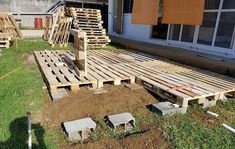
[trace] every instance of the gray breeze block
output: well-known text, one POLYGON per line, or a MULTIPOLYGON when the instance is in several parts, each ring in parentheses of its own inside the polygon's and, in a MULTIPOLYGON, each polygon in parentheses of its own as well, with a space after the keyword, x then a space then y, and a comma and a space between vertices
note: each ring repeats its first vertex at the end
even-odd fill
POLYGON ((73 120, 75 121, 64 122, 63 124, 65 128, 65 130, 68 135, 68 140, 71 141, 76 141, 83 140, 89 137, 89 133, 93 130, 95 130, 96 126, 96 123, 90 118, 83 118, 85 119, 73 120))
POLYGON ((185 113, 187 112, 187 108, 183 107, 176 107, 170 102, 160 102, 162 103, 152 104, 152 111, 155 112, 159 112, 162 116, 163 114, 163 116, 168 114, 172 115, 176 113, 185 113))
POLYGON ((120 114, 112 115, 108 116, 108 120, 110 124, 111 123, 114 127, 114 130, 116 130, 117 126, 122 125, 126 126, 125 127, 124 130, 125 132, 131 130, 135 125, 135 118, 129 113, 122 113, 120 114))

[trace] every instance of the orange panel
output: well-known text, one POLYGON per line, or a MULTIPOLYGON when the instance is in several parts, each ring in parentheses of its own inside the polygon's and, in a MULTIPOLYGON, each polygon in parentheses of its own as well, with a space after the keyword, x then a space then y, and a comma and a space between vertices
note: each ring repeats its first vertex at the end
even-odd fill
POLYGON ((163 0, 163 14, 162 23, 165 24, 177 24, 196 25, 202 25, 204 7, 205 3, 205 0, 163 0))
POLYGON ((156 25, 158 21, 159 5, 159 0, 134 0, 133 4, 132 19, 132 24, 139 24, 152 25, 156 25))

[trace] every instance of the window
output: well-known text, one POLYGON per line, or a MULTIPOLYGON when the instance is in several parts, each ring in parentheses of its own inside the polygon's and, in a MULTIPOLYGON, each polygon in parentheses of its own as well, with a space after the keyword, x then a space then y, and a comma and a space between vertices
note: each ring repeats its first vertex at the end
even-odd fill
POLYGON ((233 0, 224 0, 223 5, 223 7, 221 8, 226 9, 235 9, 235 1, 233 0))
POLYGON ((216 40, 215 42, 215 46, 227 48, 232 48, 233 44, 233 40, 235 35, 235 12, 222 12, 220 17, 219 26, 217 32, 216 40))
POLYGON ((200 27, 198 36, 198 40, 197 43, 207 45, 212 45, 212 43, 215 27, 217 18, 217 14, 219 13, 215 12, 205 12, 204 15, 203 19, 203 23, 200 27))
POLYGON ((170 28, 170 34, 169 37, 170 35, 169 39, 171 40, 175 40, 178 41, 179 39, 180 32, 181 26, 181 25, 171 25, 170 28))
POLYGON ((123 12, 126 13, 132 13, 133 4, 133 0, 124 0, 123 12))
POLYGON ((165 39, 166 40, 167 39, 168 25, 169 24, 162 24, 159 22, 158 21, 158 25, 155 25, 152 27, 152 31, 151 38, 161 39, 165 39))
POLYGON ((205 8, 206 10, 211 9, 219 9, 220 4, 220 0, 206 0, 205 3, 205 8))
POLYGON ((184 25, 183 27, 181 41, 186 42, 193 42, 195 29, 195 26, 189 25, 184 25))

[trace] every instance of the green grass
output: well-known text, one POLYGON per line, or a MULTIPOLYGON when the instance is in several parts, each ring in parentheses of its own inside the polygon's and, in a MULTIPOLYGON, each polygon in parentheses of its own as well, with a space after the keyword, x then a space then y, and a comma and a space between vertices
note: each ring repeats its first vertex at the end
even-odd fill
MULTIPOLYGON (((38 40, 19 40, 15 42, 14 41, 14 45, 8 49, 2 49, 0 60, 0 77, 4 76, 13 70, 18 68, 20 69, 11 74, 0 81, 0 144, 0 148, 14 148, 12 149, 26 148, 27 136, 27 128, 26 121, 27 123, 26 111, 35 112, 40 111, 44 104, 47 98, 47 92, 44 90, 42 90, 43 80, 37 66, 23 62, 27 57, 22 56, 26 53, 38 50, 42 50, 46 49, 50 50, 61 49, 58 47, 51 48, 46 41, 38 40)), ((34 135, 33 138, 34 148, 58 148, 58 142, 60 137, 57 133, 59 132, 53 132, 45 126, 43 126, 40 124, 33 124, 34 135)), ((104 49, 116 49, 116 46, 108 46, 104 49)), ((72 44, 69 44, 68 48, 62 48, 67 50, 72 48, 72 44)))
MULTIPOLYGON (((235 114, 234 110, 235 108, 235 104, 235 101, 225 102, 224 103, 220 102, 217 106, 207 109, 217 113, 220 115, 217 120, 214 120, 219 122, 213 126, 206 122, 205 118, 204 121, 200 121, 200 116, 195 116, 193 110, 188 113, 189 114, 183 115, 169 116, 164 119, 164 123, 162 127, 164 133, 166 137, 170 139, 173 143, 175 148, 216 148, 220 149, 224 148, 229 149, 233 149, 235 145, 235 137, 233 133, 226 129, 221 126, 222 123, 226 123, 235 128, 235 114)), ((206 117, 210 117, 203 111, 199 111, 200 114, 206 117)))
MULTIPOLYGON (((36 65, 31 65, 23 62, 23 54, 34 50, 53 49, 46 42, 39 40, 32 40, 28 41, 24 40, 20 40, 14 43, 13 47, 6 49, 2 49, 2 55, 0 58, 0 77, 5 75, 15 69, 20 68, 19 70, 4 78, 0 82, 0 135, 0 148, 26 148, 27 134, 27 126, 26 124, 27 120, 26 113, 27 111, 34 112, 39 111, 41 107, 45 104, 46 91, 42 89, 43 80, 39 71, 36 65)), ((46 126, 42 126, 39 124, 33 124, 34 132, 34 148, 46 148, 46 146, 50 146, 50 148, 58 148, 56 143, 49 141, 58 136, 53 136, 53 133, 48 133, 46 126), (38 138, 37 142, 35 138, 38 138)))

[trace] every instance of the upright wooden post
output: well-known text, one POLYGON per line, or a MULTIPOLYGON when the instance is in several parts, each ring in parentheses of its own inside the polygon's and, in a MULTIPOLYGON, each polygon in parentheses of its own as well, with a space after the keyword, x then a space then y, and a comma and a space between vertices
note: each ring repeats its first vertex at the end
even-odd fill
POLYGON ((73 30, 72 28, 71 33, 74 37, 74 49, 75 59, 75 63, 78 69, 78 70, 75 69, 78 74, 80 77, 85 76, 87 76, 87 41, 86 32, 74 29, 73 30))

